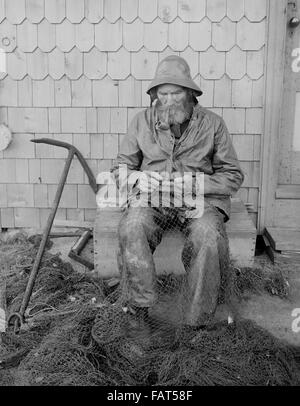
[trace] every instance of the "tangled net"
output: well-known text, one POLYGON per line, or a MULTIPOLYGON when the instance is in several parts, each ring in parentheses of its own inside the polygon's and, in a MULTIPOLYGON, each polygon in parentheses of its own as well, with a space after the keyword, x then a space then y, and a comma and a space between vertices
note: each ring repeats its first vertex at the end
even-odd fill
MULTIPOLYGON (((0 386, 26 385, 35 386, 96 386, 119 385, 300 385, 300 366, 299 351, 283 343, 250 321, 240 320, 232 324, 222 321, 211 323, 206 330, 194 331, 178 327, 169 336, 162 326, 153 333, 151 345, 146 347, 143 342, 126 336, 128 314, 119 286, 110 290, 100 282, 85 274, 75 272, 69 263, 64 262, 57 256, 46 250, 26 315, 28 322, 18 335, 8 331, 1 334, 0 359, 0 386)), ((21 303, 28 278, 38 247, 38 240, 28 239, 26 235, 20 234, 0 245, 2 278, 4 271, 7 285, 7 305, 9 313, 17 311, 21 303)), ((240 270, 235 280, 235 289, 240 295, 247 289, 257 291, 261 289, 270 290, 271 278, 262 283, 257 270, 254 277, 246 270, 240 270)), ((167 292, 164 279, 158 280, 159 298, 167 303, 170 297, 173 301, 182 282, 170 276, 167 292)), ((274 286, 279 287, 277 278, 274 286)))

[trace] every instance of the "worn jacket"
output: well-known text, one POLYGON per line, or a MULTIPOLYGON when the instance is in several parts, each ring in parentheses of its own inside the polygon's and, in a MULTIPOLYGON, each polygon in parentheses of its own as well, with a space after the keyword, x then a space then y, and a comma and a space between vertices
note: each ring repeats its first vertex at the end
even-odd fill
POLYGON ((228 220, 230 213, 230 198, 240 187, 244 178, 227 128, 223 118, 196 103, 194 107, 190 122, 177 143, 175 143, 175 138, 170 129, 166 130, 159 129, 155 106, 149 107, 135 115, 129 126, 127 134, 124 138, 118 155, 110 171, 115 174, 118 185, 118 168, 121 163, 127 165, 128 172, 148 170, 169 173, 178 172, 182 173, 187 172, 204 172, 204 189, 205 203, 213 205, 225 213, 228 220))

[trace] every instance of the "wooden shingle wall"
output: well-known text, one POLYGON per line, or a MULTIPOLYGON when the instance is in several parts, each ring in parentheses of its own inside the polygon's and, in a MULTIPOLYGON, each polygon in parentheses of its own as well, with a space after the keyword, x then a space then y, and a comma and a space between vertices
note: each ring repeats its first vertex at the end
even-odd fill
MULTIPOLYGON (((51 137, 72 143, 80 149, 95 173, 109 168, 118 151, 120 141, 126 132, 128 124, 135 112, 150 104, 145 91, 154 74, 158 61, 170 54, 182 55, 189 62, 194 80, 199 84, 205 94, 198 100, 203 106, 211 108, 225 119, 246 176, 239 194, 243 201, 252 203, 256 212, 258 200, 263 109, 264 64, 267 0, 0 0, 0 45, 7 53, 7 73, 0 73, 0 122, 8 125, 13 133, 13 143, 0 154, 0 207, 2 227, 40 226, 45 223, 64 163, 65 151, 59 148, 32 144, 30 138, 51 137)), ((82 169, 75 159, 72 165, 58 215, 62 219, 76 219, 91 220, 95 212, 95 200, 82 169)))

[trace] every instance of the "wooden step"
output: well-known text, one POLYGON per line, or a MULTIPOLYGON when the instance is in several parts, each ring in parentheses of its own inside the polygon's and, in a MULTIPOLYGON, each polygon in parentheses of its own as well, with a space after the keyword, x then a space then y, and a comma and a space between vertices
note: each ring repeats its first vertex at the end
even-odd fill
POLYGON ((264 239, 267 247, 267 251, 273 263, 281 267, 282 268, 289 264, 290 270, 295 272, 299 278, 300 274, 300 229, 277 228, 275 227, 266 227, 263 234, 264 239))
MULTIPOLYGON (((94 254, 95 272, 102 278, 108 279, 119 276, 116 257, 117 249, 117 230, 119 222, 123 213, 121 209, 117 208, 109 208, 105 209, 98 209, 95 222, 94 231, 94 254)), ((256 239, 256 229, 243 203, 238 199, 232 199, 232 206, 231 219, 226 224, 226 228, 229 239, 229 246, 231 259, 236 266, 251 266, 253 263, 256 239)), ((161 242, 156 249, 153 256, 156 268, 157 274, 168 274, 170 273, 181 274, 185 272, 181 259, 181 252, 183 247, 184 241, 182 234, 179 230, 167 230, 164 234, 161 242)))
POLYGON ((285 250, 294 251, 300 251, 300 229, 279 228, 275 227, 266 227, 265 233, 269 240, 273 248, 278 251, 287 251, 285 250))

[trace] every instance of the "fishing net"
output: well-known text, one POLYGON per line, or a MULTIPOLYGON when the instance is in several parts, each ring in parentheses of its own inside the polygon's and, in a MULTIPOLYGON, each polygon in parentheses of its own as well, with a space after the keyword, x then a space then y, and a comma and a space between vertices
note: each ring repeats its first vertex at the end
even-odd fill
MULTIPOLYGON (((9 330, 1 335, 0 358, 0 385, 61 386, 154 385, 296 385, 300 383, 299 349, 289 346, 248 320, 239 319, 229 325, 227 319, 211 319, 205 328, 199 329, 190 328, 183 323, 188 279, 185 275, 162 275, 157 278, 155 288, 157 296, 148 317, 150 335, 130 336, 128 329, 132 315, 130 308, 130 287, 125 279, 113 286, 91 277, 89 272, 77 273, 69 263, 62 261, 59 255, 53 255, 46 249, 26 314, 26 323, 17 335, 9 330)), ((6 280, 7 313, 18 311, 38 247, 37 239, 30 239, 24 234, 18 234, 15 238, 0 242, 1 274, 6 280)), ((270 285, 277 289, 273 295, 284 291, 284 277, 282 289, 278 291, 278 277, 273 286, 271 276, 266 277, 256 269, 251 277, 249 270, 234 269, 228 262, 231 274, 223 285, 238 298, 247 290, 271 292, 270 285)))

